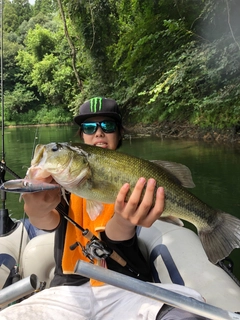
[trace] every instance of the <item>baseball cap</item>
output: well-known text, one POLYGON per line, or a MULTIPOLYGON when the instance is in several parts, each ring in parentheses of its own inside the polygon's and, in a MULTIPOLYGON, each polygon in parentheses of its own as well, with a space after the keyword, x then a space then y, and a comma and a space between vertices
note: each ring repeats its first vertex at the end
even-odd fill
POLYGON ((122 120, 121 114, 118 106, 115 100, 107 98, 99 97, 94 97, 87 101, 82 104, 79 109, 79 115, 74 118, 75 123, 79 125, 87 119, 96 116, 106 116, 112 118, 121 124, 122 120))

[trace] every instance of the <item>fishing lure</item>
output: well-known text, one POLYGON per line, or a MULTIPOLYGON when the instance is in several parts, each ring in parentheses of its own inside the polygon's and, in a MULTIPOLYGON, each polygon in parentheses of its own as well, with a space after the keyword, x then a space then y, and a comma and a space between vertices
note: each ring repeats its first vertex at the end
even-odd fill
POLYGON ((14 180, 10 180, 3 183, 0 187, 0 189, 6 192, 19 193, 31 193, 38 192, 46 190, 60 189, 62 187, 58 184, 53 184, 39 181, 35 180, 25 179, 16 179, 14 180))

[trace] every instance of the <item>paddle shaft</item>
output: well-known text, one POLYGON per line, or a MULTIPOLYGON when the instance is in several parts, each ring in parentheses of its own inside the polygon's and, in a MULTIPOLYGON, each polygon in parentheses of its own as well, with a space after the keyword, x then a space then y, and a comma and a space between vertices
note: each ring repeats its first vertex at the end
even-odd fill
POLYGON ((222 309, 183 295, 163 288, 125 275, 88 263, 79 260, 76 264, 75 269, 75 273, 86 277, 95 279, 126 290, 160 301, 166 304, 210 319, 217 320, 240 320, 240 315, 222 309))
POLYGON ((33 274, 28 277, 18 281, 0 290, 0 309, 5 306, 11 303, 32 293, 36 290, 40 288, 40 283, 36 275, 34 274, 33 274))

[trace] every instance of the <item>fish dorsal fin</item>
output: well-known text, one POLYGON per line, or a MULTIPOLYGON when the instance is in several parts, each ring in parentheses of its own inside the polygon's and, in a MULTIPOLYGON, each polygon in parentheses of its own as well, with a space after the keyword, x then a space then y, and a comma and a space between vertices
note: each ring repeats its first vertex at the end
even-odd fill
POLYGON ((91 220, 94 221, 99 215, 103 209, 103 204, 97 201, 89 200, 87 198, 86 203, 86 210, 91 220))
POLYGON ((152 162, 159 166, 163 168, 174 177, 177 178, 177 179, 182 186, 188 188, 194 188, 195 186, 194 181, 193 183, 192 175, 190 169, 186 166, 180 163, 173 162, 161 160, 151 160, 151 162, 152 162))

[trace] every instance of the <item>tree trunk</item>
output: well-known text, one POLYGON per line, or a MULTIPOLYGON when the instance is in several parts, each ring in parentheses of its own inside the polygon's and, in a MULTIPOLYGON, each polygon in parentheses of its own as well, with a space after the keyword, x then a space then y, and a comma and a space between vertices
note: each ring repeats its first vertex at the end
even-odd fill
POLYGON ((61 0, 57 0, 59 7, 62 19, 64 25, 64 29, 65 35, 67 39, 70 49, 71 47, 72 65, 73 69, 78 85, 80 89, 80 91, 82 90, 83 86, 82 80, 80 78, 76 68, 76 51, 74 45, 68 32, 68 30, 67 25, 63 8, 61 0))

